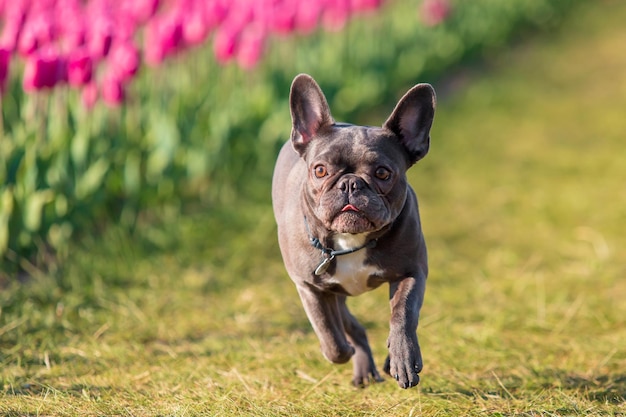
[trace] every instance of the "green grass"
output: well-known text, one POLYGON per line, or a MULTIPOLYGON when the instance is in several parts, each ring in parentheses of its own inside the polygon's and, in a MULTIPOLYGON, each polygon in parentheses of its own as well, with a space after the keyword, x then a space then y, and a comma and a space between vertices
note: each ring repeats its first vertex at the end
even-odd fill
MULTIPOLYGON (((35 274, 26 285, 0 278, 0 415, 146 415, 291 416, 296 415, 555 416, 626 415, 626 237, 623 230, 626 208, 623 134, 626 130, 626 56, 622 51, 626 41, 626 3, 591 2, 572 15, 558 32, 523 43, 485 65, 461 72, 449 82, 454 94, 442 95, 436 119, 431 154, 411 171, 411 180, 418 193, 429 247, 431 272, 419 332, 425 364, 420 387, 405 392, 390 380, 361 390, 350 387, 351 367, 327 364, 280 260, 269 201, 238 198, 231 207, 220 207, 159 225, 154 223, 131 234, 117 227, 74 244, 68 264, 59 270, 35 274)), ((386 291, 382 289, 350 300, 353 312, 367 327, 379 367, 386 354, 388 308, 386 291)), ((271 167, 266 167, 257 177, 269 178, 271 167)))

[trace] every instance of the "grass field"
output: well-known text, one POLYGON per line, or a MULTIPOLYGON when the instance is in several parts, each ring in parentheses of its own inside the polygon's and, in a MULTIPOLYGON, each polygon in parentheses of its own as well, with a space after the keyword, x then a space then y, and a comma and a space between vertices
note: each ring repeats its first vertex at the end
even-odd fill
MULTIPOLYGON (((0 416, 38 415, 313 416, 626 416, 626 206, 624 136, 626 129, 626 2, 600 0, 583 6, 554 34, 537 37, 484 64, 462 71, 436 88, 442 91, 432 139, 431 154, 411 170, 411 181, 419 196, 429 249, 431 269, 419 332, 425 366, 419 387, 404 391, 391 380, 359 390, 350 385, 352 367, 327 364, 280 259, 270 201, 240 198, 230 207, 215 207, 203 214, 191 214, 172 224, 151 225, 130 234, 114 226, 102 236, 82 240, 73 247, 71 259, 62 270, 34 274, 27 284, 5 282, 0 297, 0 416)), ((385 357, 389 307, 384 289, 349 300, 352 310, 366 326, 380 368, 385 357)), ((253 175, 269 178, 272 166, 253 175)))

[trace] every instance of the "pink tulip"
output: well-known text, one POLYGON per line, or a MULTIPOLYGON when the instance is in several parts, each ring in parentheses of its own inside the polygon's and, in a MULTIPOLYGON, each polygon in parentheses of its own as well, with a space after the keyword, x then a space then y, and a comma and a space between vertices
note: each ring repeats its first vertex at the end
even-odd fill
POLYGON ((448 0, 423 0, 420 6, 419 14, 423 23, 427 26, 435 26, 441 23, 447 19, 451 12, 451 6, 448 0))
POLYGON ((3 14, 4 20, 4 25, 0 41, 3 47, 5 47, 13 51, 16 49, 21 34, 28 10, 29 5, 24 1, 15 0, 17 1, 8 1, 4 6, 3 14))
POLYGON ((302 33, 310 33, 317 27, 322 10, 322 5, 316 1, 302 1, 297 4, 297 8, 295 16, 295 27, 302 33))
POLYGON ((213 45, 214 53, 218 62, 224 64, 231 60, 235 56, 239 38, 239 32, 235 29, 222 26, 216 32, 213 45))
POLYGON ((372 11, 377 9, 381 6, 382 0, 351 0, 351 9, 356 12, 363 12, 372 11))
POLYGON ((134 44, 129 41, 116 43, 112 48, 108 60, 111 70, 119 80, 123 81, 128 81, 136 74, 140 65, 140 56, 138 48, 134 44))
POLYGON ((60 44, 64 51, 72 51, 76 49, 80 48, 85 45, 87 37, 86 31, 84 26, 82 23, 82 18, 75 17, 74 20, 77 23, 71 27, 66 27, 61 35, 60 44))
POLYGON ((55 22, 56 37, 62 50, 68 52, 83 46, 86 40, 86 30, 87 20, 81 4, 79 0, 57 0, 56 7, 50 12, 55 22))
POLYGON ((144 33, 144 42, 143 47, 144 55, 144 59, 147 64, 151 66, 158 66, 162 62, 165 57, 162 49, 158 41, 158 29, 157 24, 153 19, 146 27, 144 33))
POLYGON ((210 29, 219 25, 227 18, 229 11, 229 0, 208 0, 204 5, 203 13, 204 15, 204 20, 206 24, 210 29))
POLYGON ((13 18, 20 14, 24 15, 28 13, 31 6, 31 0, 4 0, 4 3, 2 12, 8 16, 13 18))
POLYGON ((14 50, 18 40, 19 36, 20 28, 14 22, 7 21, 4 25, 2 32, 0 36, 0 44, 4 48, 6 48, 10 50, 14 50))
POLYGON ((93 107, 97 101, 98 97, 98 88, 95 82, 92 81, 85 85, 82 90, 82 100, 84 105, 89 109, 93 108, 93 107))
POLYGON ((334 31, 339 31, 343 29, 349 17, 351 11, 350 8, 350 0, 336 0, 333 2, 329 3, 322 16, 322 24, 327 30, 334 31))
POLYGON ((293 1, 283 1, 278 4, 275 4, 271 14, 270 25, 271 30, 277 33, 285 35, 293 32, 295 25, 295 19, 297 8, 297 2, 293 1))
POLYGON ((123 101, 125 97, 125 89, 122 81, 111 74, 107 74, 102 81, 101 88, 101 92, 103 101, 107 104, 111 106, 119 106, 123 101))
POLYGON ((30 3, 30 10, 33 11, 49 10, 53 8, 54 8, 55 4, 58 0, 25 0, 27 1, 23 1, 23 3, 30 3))
POLYGON ((58 80, 59 76, 59 70, 60 60, 58 55, 52 50, 38 51, 33 53, 26 58, 24 73, 23 84, 24 90, 29 92, 54 87, 58 80))
POLYGON ((182 37, 183 33, 182 28, 182 16, 177 13, 173 13, 162 20, 160 27, 160 39, 162 48, 164 51, 166 56, 175 52, 182 44, 183 39, 182 37))
POLYGON ((68 60, 66 56, 60 55, 57 58, 56 73, 55 82, 51 87, 68 82, 68 60))
POLYGON ((18 40, 17 48, 19 53, 24 56, 31 54, 37 49, 48 44, 53 40, 54 36, 53 21, 51 16, 47 13, 41 13, 31 14, 25 22, 18 40))
POLYGON ((17 45, 17 49, 19 53, 23 56, 29 55, 35 51, 39 46, 37 35, 33 28, 29 26, 25 26, 20 35, 17 45))
POLYGON ((241 1, 237 2, 233 2, 228 12, 228 14, 222 22, 220 26, 229 28, 227 29, 240 32, 255 19, 255 15, 254 4, 248 1, 241 1))
POLYGON ((125 41, 133 39, 138 28, 138 24, 136 20, 130 14, 118 13, 115 17, 115 23, 114 38, 116 39, 125 41))
POLYGON ((183 13, 182 22, 183 33, 182 34, 185 45, 198 45, 205 41, 208 35, 210 28, 205 17, 204 7, 199 3, 196 7, 183 13))
POLYGON ((9 70, 11 55, 11 50, 4 48, 0 48, 0 92, 5 92, 6 83, 8 78, 9 70))
POLYGON ((93 60, 84 47, 71 52, 68 59, 67 72, 69 84, 73 86, 81 86, 91 82, 93 74, 93 60))
POLYGON ((249 27, 242 33, 237 51, 237 61, 242 68, 249 70, 254 68, 258 63, 264 50, 266 34, 258 27, 249 27))
POLYGON ((240 1, 234 3, 227 16, 217 29, 213 41, 213 47, 216 58, 219 63, 224 64, 234 58, 237 51, 240 35, 244 28, 250 24, 256 18, 253 10, 252 3, 245 1, 240 1))
POLYGON ((82 0, 54 0, 50 3, 54 3, 50 6, 58 13, 70 10, 75 11, 82 9, 82 0))
POLYGON ((159 7, 159 0, 127 0, 122 3, 121 8, 121 13, 124 14, 128 13, 137 23, 142 24, 146 22, 155 15, 159 7))
POLYGON ((176 14, 153 19, 152 19, 146 28, 144 47, 145 57, 146 62, 150 65, 157 65, 161 63, 164 58, 176 52, 183 43, 182 30, 182 19, 180 15, 176 14))
POLYGON ((108 17, 100 15, 101 16, 95 16, 95 20, 93 22, 87 35, 89 51, 93 58, 100 59, 106 57, 108 54, 113 41, 114 25, 112 21, 108 17))

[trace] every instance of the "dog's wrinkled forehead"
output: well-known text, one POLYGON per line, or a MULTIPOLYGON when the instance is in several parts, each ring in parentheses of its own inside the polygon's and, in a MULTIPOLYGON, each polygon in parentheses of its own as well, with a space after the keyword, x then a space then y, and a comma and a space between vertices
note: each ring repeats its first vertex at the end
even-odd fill
POLYGON ((324 160, 338 165, 345 164, 356 165, 360 164, 391 163, 399 164, 407 159, 403 148, 389 131, 379 127, 360 126, 343 123, 334 123, 329 130, 311 143, 310 158, 324 160))

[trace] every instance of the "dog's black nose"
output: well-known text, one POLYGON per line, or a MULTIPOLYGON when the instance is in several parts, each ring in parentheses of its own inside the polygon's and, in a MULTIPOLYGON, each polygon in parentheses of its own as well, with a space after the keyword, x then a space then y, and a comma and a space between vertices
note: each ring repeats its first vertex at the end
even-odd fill
POLYGON ((352 193, 359 190, 364 189, 365 183, 363 179, 355 175, 346 175, 338 182, 337 186, 342 192, 347 193, 352 193))

